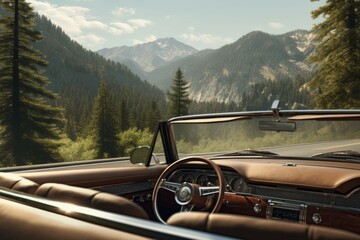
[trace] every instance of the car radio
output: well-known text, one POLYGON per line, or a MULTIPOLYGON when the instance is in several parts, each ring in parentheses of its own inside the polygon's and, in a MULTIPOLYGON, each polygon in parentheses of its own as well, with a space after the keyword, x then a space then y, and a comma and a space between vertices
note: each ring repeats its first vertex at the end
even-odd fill
POLYGON ((299 204, 289 203, 277 201, 270 200, 269 199, 266 213, 266 217, 271 219, 275 219, 289 221, 294 222, 305 223, 306 221, 306 215, 307 205, 303 204, 299 204))

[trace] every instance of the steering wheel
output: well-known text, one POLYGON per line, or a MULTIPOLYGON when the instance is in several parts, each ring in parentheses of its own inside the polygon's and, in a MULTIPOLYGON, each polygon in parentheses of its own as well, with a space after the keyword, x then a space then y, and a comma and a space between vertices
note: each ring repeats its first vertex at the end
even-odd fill
POLYGON ((222 171, 221 171, 220 167, 210 160, 204 158, 198 157, 187 157, 179 160, 168 166, 160 176, 157 181, 154 188, 152 196, 153 210, 154 208, 155 215, 160 222, 167 224, 160 215, 158 209, 158 197, 159 189, 164 189, 173 193, 174 193, 175 201, 181 208, 180 212, 186 212, 191 211, 194 209, 208 209, 213 204, 211 196, 218 194, 216 202, 211 211, 212 213, 217 212, 220 210, 224 196, 225 182, 222 171), (218 178, 219 186, 201 186, 197 184, 185 182, 179 183, 167 181, 167 177, 178 168, 182 165, 189 162, 202 162, 207 164, 211 166, 215 172, 218 178))

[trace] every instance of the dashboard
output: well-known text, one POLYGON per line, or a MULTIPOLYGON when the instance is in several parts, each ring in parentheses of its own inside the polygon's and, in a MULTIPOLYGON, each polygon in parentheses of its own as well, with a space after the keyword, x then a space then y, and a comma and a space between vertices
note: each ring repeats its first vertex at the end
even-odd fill
MULTIPOLYGON (((196 169, 181 169, 176 171, 169 177, 169 181, 179 183, 187 182, 190 183, 195 183, 201 186, 218 186, 219 182, 217 176, 214 171, 210 170, 196 169)), ((222 171, 225 179, 225 193, 242 193, 247 192, 248 186, 243 177, 241 177, 238 173, 229 171, 222 171)))
MULTIPOLYGON (((356 189, 346 194, 342 194, 338 192, 326 189, 321 190, 295 185, 273 184, 269 184, 269 181, 259 182, 249 181, 247 176, 241 174, 237 171, 226 170, 222 170, 225 180, 225 194, 223 203, 220 212, 225 213, 237 214, 285 221, 296 222, 304 224, 314 224, 334 227, 360 233, 359 225, 355 219, 359 219, 360 215, 360 209, 358 204, 360 200, 360 189, 356 189)), ((214 171, 206 168, 202 169, 201 166, 188 168, 185 166, 174 171, 167 180, 171 182, 181 183, 185 182, 197 184, 201 186, 218 186, 218 181, 217 176, 214 171)))

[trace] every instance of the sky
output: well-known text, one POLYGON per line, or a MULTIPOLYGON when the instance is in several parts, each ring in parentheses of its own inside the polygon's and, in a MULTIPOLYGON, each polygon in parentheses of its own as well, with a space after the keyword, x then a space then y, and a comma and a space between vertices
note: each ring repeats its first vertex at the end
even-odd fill
POLYGON ((325 0, 314 2, 307 0, 183 0, 45 0, 28 0, 39 14, 44 15, 56 25, 60 26, 70 37, 88 49, 95 51, 105 48, 109 48, 121 46, 131 46, 148 42, 163 38, 172 37, 199 50, 208 49, 216 49, 226 44, 232 43, 248 33, 257 30, 272 34, 282 34, 297 29, 310 30, 315 23, 320 21, 311 18, 311 11, 324 4, 325 0))

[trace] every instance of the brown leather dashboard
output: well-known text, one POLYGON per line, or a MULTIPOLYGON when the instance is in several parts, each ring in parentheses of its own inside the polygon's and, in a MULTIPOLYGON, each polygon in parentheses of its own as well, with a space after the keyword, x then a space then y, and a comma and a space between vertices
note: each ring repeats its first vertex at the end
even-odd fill
POLYGON ((298 187, 315 189, 328 190, 343 194, 347 194, 360 186, 360 164, 352 163, 347 163, 339 164, 339 162, 335 163, 312 161, 282 160, 276 161, 273 159, 269 160, 249 159, 223 159, 221 160, 216 160, 216 163, 224 168, 226 168, 234 170, 243 176, 250 183, 296 186, 298 187))

